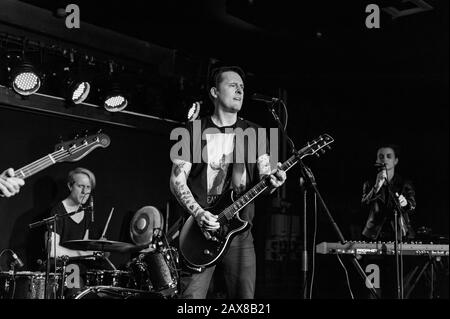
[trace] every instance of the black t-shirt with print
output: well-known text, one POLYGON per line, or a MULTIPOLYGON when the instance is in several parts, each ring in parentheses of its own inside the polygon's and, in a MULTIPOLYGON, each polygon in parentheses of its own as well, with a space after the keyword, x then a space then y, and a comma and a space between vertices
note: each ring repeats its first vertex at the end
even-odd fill
MULTIPOLYGON (((192 165, 187 184, 197 202, 204 208, 211 207, 225 191, 231 188, 239 195, 259 182, 259 174, 256 161, 260 155, 268 154, 269 145, 267 138, 268 133, 260 136, 260 130, 265 131, 262 127, 239 117, 234 125, 225 127, 217 127, 209 116, 189 123, 185 126, 189 132, 189 144, 183 147, 189 147, 190 155, 183 158, 193 164, 192 165)), ((254 216, 254 203, 252 202, 239 212, 241 218, 251 223, 254 216)))

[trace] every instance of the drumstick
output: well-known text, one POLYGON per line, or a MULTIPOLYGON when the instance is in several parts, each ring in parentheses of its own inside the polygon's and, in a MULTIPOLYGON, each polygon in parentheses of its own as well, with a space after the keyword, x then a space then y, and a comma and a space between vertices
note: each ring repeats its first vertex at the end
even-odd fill
POLYGON ((106 224, 101 237, 99 238, 104 238, 105 234, 109 224, 112 214, 114 210, 114 207, 112 207, 112 209, 110 213, 106 224))

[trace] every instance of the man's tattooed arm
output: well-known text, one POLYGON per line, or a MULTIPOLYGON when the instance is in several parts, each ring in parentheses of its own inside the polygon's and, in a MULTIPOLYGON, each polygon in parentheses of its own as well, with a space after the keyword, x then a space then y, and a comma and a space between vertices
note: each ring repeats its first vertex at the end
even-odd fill
POLYGON ((199 212, 203 210, 200 205, 196 201, 192 193, 187 185, 187 179, 189 175, 192 165, 191 163, 179 160, 175 161, 174 162, 171 173, 170 182, 170 187, 171 191, 177 200, 189 213, 195 217, 199 212))
MULTIPOLYGON (((259 174, 260 179, 263 179, 266 175, 270 175, 271 171, 270 158, 268 154, 262 154, 257 160, 257 166, 259 174)), ((263 194, 263 195, 272 194, 275 190, 274 188, 268 187, 268 188, 263 194)))

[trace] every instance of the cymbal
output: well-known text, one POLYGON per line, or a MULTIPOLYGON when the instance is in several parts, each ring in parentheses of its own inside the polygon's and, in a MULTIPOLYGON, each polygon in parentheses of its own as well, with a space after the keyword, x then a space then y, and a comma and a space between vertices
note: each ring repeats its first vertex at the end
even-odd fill
POLYGON ((71 249, 75 250, 90 251, 95 251, 118 252, 128 252, 137 251, 143 248, 143 246, 138 246, 128 243, 115 241, 105 240, 70 240, 63 243, 62 246, 71 249))
POLYGON ((130 223, 130 236, 133 242, 137 245, 148 245, 152 243, 154 239, 154 237, 160 235, 162 231, 164 222, 163 217, 159 210, 153 206, 144 206, 137 211, 134 215, 130 223))

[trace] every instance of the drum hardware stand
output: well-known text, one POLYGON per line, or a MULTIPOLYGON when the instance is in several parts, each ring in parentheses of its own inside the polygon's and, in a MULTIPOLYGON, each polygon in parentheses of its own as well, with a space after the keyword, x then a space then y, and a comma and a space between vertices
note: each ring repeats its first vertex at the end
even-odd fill
MULTIPOLYGON (((323 199, 319 191, 313 174, 311 170, 306 166, 304 164, 300 157, 297 157, 300 167, 301 173, 306 182, 311 185, 314 192, 326 213, 329 220, 339 238, 340 242, 343 244, 347 242, 341 232, 339 228, 334 220, 323 199)), ((294 154, 298 154, 298 153, 293 142, 289 137, 274 109, 274 105, 278 100, 277 98, 268 108, 274 118, 285 139, 290 143, 291 150, 294 154)), ((364 282, 370 282, 366 274, 359 263, 355 255, 352 255, 352 261, 358 273, 362 278, 364 282)), ((380 299, 374 287, 372 285, 369 289, 373 296, 377 299, 380 299)))
MULTIPOLYGON (((51 233, 56 233, 56 222, 58 218, 62 218, 73 215, 79 212, 79 210, 82 206, 81 204, 78 210, 68 213, 53 216, 49 217, 37 222, 29 224, 29 228, 31 229, 45 225, 47 226, 47 257, 46 274, 44 294, 44 299, 50 299, 47 294, 48 290, 48 286, 50 273, 50 259, 51 261, 50 252, 51 248, 50 246, 51 233)), ((56 276, 56 253, 54 260, 55 261, 54 265, 55 269, 54 270, 56 276)), ((55 245, 56 250, 56 242, 55 245)))
POLYGON ((16 262, 14 261, 10 263, 10 267, 12 272, 11 274, 12 278, 12 283, 14 286, 12 287, 14 287, 11 295, 11 299, 14 299, 14 297, 16 286, 16 281, 15 277, 16 273, 16 262))
MULTIPOLYGON (((70 257, 66 255, 62 255, 60 259, 62 261, 63 265, 62 264, 61 285, 61 292, 60 299, 65 299, 64 294, 64 289, 66 277, 66 267, 68 260, 69 262, 70 257)), ((55 277, 56 275, 56 269, 55 271, 55 277)), ((56 282, 56 277, 55 280, 56 282)))

